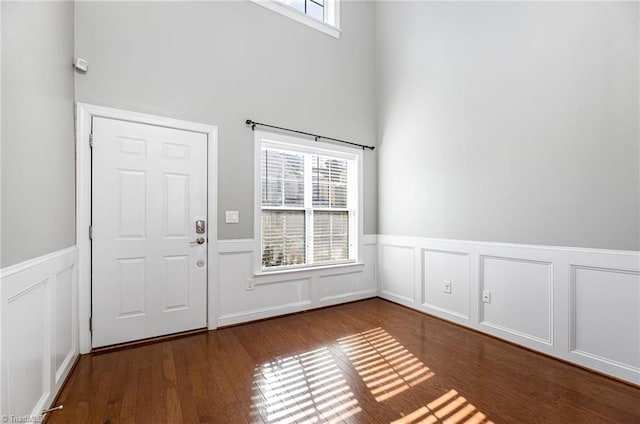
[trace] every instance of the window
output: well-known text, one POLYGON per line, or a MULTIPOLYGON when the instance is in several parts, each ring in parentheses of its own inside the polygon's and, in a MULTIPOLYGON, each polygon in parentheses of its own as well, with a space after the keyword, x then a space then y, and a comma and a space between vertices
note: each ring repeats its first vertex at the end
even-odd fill
POLYGON ((262 271, 354 262, 357 258, 358 236, 361 232, 358 212, 360 208, 359 183, 359 165, 361 153, 354 153, 344 148, 318 148, 316 144, 305 140, 256 131, 256 148, 259 153, 256 187, 259 198, 256 205, 260 235, 260 267, 262 271))
POLYGON ((317 20, 322 22, 326 22, 325 17, 325 0, 280 0, 280 2, 289 6, 317 20))
POLYGON ((334 37, 338 39, 340 34, 339 9, 339 0, 252 0, 253 2, 280 14, 302 23, 334 37))

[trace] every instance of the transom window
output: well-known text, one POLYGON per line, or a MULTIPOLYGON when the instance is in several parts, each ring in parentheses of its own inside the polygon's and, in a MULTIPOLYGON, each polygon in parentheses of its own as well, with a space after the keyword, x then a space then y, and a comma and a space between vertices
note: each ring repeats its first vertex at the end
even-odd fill
POLYGON ((279 0, 283 3, 321 22, 325 22, 325 0, 279 0))
POLYGON ((289 18, 332 36, 336 38, 340 37, 340 7, 339 0, 250 0, 253 2, 289 18))
MULTIPOLYGON (((359 196, 358 189, 358 162, 356 154, 315 148, 302 144, 281 141, 284 136, 271 137, 266 133, 257 132, 256 137, 259 142, 260 156, 260 200, 261 268, 265 270, 353 262, 357 258, 358 213, 359 196)), ((292 137, 286 137, 290 142, 292 137)))

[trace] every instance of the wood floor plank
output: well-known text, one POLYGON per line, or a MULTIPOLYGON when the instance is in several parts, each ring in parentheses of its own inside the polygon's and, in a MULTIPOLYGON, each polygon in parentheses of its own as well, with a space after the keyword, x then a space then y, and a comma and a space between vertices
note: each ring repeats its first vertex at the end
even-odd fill
POLYGON ((109 394, 105 415, 106 415, 108 420, 113 424, 121 422, 120 417, 126 388, 132 386, 131 382, 127 379, 127 375, 132 351, 128 350, 123 350, 118 357, 111 387, 109 394))
POLYGON ((128 424, 135 424, 135 413, 138 405, 137 404, 139 381, 138 375, 139 371, 139 364, 141 360, 141 355, 142 350, 130 350, 130 355, 125 379, 126 383, 124 386, 123 391, 122 401, 119 418, 121 423, 128 424))
POLYGON ((116 370, 117 364, 120 354, 110 356, 97 356, 93 362, 94 369, 91 373, 91 377, 97 376, 96 383, 93 387, 87 386, 88 391, 85 393, 85 397, 88 401, 91 416, 90 421, 94 421, 93 416, 105 417, 104 422, 110 421, 108 410, 108 403, 111 389, 116 370))
POLYGON ((81 357, 59 398, 65 409, 50 414, 48 423, 253 423, 258 424, 333 423, 376 423, 403 424, 426 423, 468 424, 495 423, 640 423, 640 389, 379 299, 372 299, 125 349, 81 357))

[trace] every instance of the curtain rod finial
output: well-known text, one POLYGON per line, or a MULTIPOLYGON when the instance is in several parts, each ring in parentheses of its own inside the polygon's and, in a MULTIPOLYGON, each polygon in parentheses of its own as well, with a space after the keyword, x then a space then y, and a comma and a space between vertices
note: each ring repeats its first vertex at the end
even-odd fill
POLYGON ((248 119, 245 121, 246 125, 250 125, 254 122, 252 120, 248 119))

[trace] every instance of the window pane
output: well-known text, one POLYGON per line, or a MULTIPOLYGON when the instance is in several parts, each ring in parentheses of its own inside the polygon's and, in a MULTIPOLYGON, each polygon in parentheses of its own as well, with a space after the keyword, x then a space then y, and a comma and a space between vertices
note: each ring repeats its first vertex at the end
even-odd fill
POLYGON ((303 180, 299 179, 297 180, 285 180, 284 182, 285 194, 284 205, 291 206, 304 206, 304 185, 303 180))
POLYGON ((314 262, 319 262, 336 261, 349 259, 349 253, 348 228, 349 216, 348 212, 335 212, 315 211, 313 216, 314 226, 314 249, 313 254, 314 258, 314 262))
POLYGON ((262 206, 289 206, 300 207, 304 206, 304 155, 286 152, 269 149, 262 149, 262 168, 261 172, 262 184, 262 206))
POLYGON ((322 5, 322 1, 317 2, 317 3, 311 0, 307 0, 307 9, 306 14, 320 21, 324 22, 324 8, 322 5))
POLYGON ((346 161, 332 159, 328 161, 328 165, 330 169, 330 173, 331 181, 337 183, 347 183, 347 165, 346 161))
POLYGON ((267 267, 304 264, 305 262, 305 211, 282 211, 262 210, 262 266, 267 267))
POLYGON ((347 208, 347 189, 348 167, 347 161, 328 157, 313 155, 312 160, 313 203, 313 205, 318 207, 347 208))
POLYGON ((329 207, 329 183, 323 183, 313 182, 313 205, 316 206, 329 207))
POLYGON ((336 184, 332 186, 330 201, 331 206, 337 208, 347 208, 347 188, 346 184, 336 184))
POLYGON ((286 4, 304 13, 305 13, 305 0, 279 0, 286 4))

